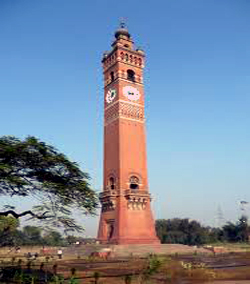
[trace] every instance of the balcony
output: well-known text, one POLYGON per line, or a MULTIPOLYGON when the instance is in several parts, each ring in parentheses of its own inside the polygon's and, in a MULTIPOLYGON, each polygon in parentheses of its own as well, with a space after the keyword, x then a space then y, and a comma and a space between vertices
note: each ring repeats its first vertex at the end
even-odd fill
POLYGON ((107 197, 115 197, 117 194, 116 190, 115 190, 108 189, 104 191, 99 194, 99 198, 101 199, 107 197))
POLYGON ((131 189, 127 189, 126 191, 125 189, 125 194, 123 195, 128 196, 135 196, 139 197, 137 196, 144 197, 150 197, 150 195, 148 191, 144 190, 131 189))

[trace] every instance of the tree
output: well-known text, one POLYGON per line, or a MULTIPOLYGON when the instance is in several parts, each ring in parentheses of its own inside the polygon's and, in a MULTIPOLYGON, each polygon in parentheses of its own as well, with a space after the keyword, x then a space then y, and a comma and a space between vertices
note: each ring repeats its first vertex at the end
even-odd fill
POLYGON ((32 220, 42 221, 44 228, 63 228, 66 230, 76 230, 80 231, 82 227, 78 225, 72 216, 72 210, 78 209, 84 214, 95 214, 98 203, 97 195, 91 188, 89 184, 90 178, 88 174, 80 170, 78 164, 71 161, 63 154, 53 147, 41 141, 34 137, 28 137, 22 141, 17 138, 8 136, 0 137, 0 195, 14 197, 12 196, 32 197, 37 200, 39 204, 22 212, 17 212, 14 207, 7 206, 0 212, 0 216, 12 216, 17 219, 28 215, 32 220))
POLYGON ((81 239, 83 238, 72 235, 68 235, 66 238, 66 243, 70 245, 75 244, 78 240, 79 242, 79 239, 83 240, 81 239))
POLYGON ((32 245, 43 244, 43 240, 41 234, 42 231, 41 228, 34 226, 25 226, 23 229, 24 238, 25 242, 25 244, 30 245, 32 245))
POLYGON ((14 242, 14 235, 19 225, 19 221, 15 218, 11 217, 0 216, 0 244, 1 246, 12 245, 14 242))
POLYGON ((44 239, 44 243, 47 245, 54 246, 59 246, 63 245, 63 240, 62 235, 58 232, 53 230, 51 231, 46 233, 43 238, 44 239))
POLYGON ((227 222, 227 224, 223 226, 223 233, 224 235, 226 240, 232 242, 236 242, 237 240, 237 236, 238 232, 237 225, 231 222, 227 222))
POLYGON ((249 234, 250 230, 249 231, 248 221, 247 217, 243 215, 239 220, 237 226, 238 224, 238 241, 243 242, 247 242, 249 238, 249 234))
POLYGON ((225 237, 226 240, 230 242, 244 242, 248 241, 249 229, 247 221, 247 217, 243 216, 242 216, 236 224, 229 222, 225 225, 223 227, 223 233, 225 237))
POLYGON ((162 220, 156 220, 156 232, 162 243, 179 243, 189 245, 198 245, 203 244, 208 242, 210 234, 209 232, 209 228, 203 226, 198 222, 194 220, 191 221, 187 218, 183 219, 175 218, 174 219, 162 220))
POLYGON ((18 227, 19 226, 19 222, 16 218, 10 217, 0 216, 0 233, 3 233, 5 231, 11 232, 15 231, 18 227))

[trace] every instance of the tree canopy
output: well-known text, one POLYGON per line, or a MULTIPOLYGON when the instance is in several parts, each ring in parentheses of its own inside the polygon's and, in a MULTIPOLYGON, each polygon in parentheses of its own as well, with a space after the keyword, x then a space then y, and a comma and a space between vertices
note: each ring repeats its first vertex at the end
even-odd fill
POLYGON ((189 245, 198 245, 208 242, 209 232, 208 228, 204 227, 198 222, 194 220, 174 218, 175 219, 161 220, 156 220, 156 228, 157 234, 160 239, 162 243, 179 243, 189 245))
POLYGON ((248 241, 248 237, 250 232, 246 216, 241 216, 241 217, 236 224, 229 222, 225 225, 224 224, 223 229, 224 237, 229 240, 233 242, 244 242, 248 241))
POLYGON ((0 246, 12 245, 10 244, 12 244, 13 234, 16 232, 19 225, 19 220, 15 218, 7 216, 8 217, 3 216, 0 216, 0 246))
POLYGON ((225 242, 247 242, 249 238, 249 233, 250 231, 246 217, 242 216, 235 224, 230 222, 226 223, 222 228, 214 228, 202 226, 198 221, 186 219, 181 219, 177 218, 165 220, 165 219, 156 220, 156 231, 158 236, 162 243, 177 243, 189 245, 199 245, 207 243, 225 242))
POLYGON ((85 242, 90 240, 85 239, 80 236, 76 236, 68 234, 64 237, 60 231, 57 231, 52 228, 50 231, 42 229, 44 228, 31 225, 27 225, 21 228, 19 226, 19 220, 13 217, 8 217, 0 216, 0 247, 8 246, 13 247, 19 247, 25 245, 32 246, 36 245, 49 246, 64 246, 75 245, 77 241, 85 242))
POLYGON ((75 220, 72 216, 73 209, 78 209, 84 214, 95 214, 98 203, 98 199, 96 193, 90 186, 89 182, 90 178, 88 174, 80 169, 77 163, 71 161, 63 154, 53 147, 30 136, 23 140, 10 136, 0 137, 0 196, 8 196, 31 197, 35 199, 38 205, 33 206, 22 212, 17 212, 16 209, 8 204, 0 212, 0 216, 12 216, 17 219, 21 217, 28 216, 32 219, 41 221, 44 227, 62 228, 66 230, 81 230, 82 228, 75 220))

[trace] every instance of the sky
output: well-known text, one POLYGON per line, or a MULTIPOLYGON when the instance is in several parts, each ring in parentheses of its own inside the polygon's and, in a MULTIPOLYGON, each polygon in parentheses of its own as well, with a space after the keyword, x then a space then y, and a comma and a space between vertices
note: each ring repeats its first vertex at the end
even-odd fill
MULTIPOLYGON (((98 192, 102 190, 103 150, 103 82, 101 60, 104 51, 109 50, 121 17, 125 18, 129 30, 137 46, 142 47, 146 53, 145 84, 148 164, 150 191, 153 197, 152 205, 155 218, 188 218, 195 219, 206 225, 215 226, 220 223, 219 216, 220 210, 225 221, 236 221, 241 213, 239 201, 250 201, 250 130, 250 0, 149 0, 145 1, 83 0, 0 0, 0 136, 13 135, 23 139, 30 134, 54 146, 73 160, 79 163, 82 169, 92 176, 92 185, 98 192)), ((98 217, 77 216, 86 229, 86 235, 96 236, 98 217)), ((20 210, 29 206, 30 201, 24 200, 12 201, 20 210)), ((0 205, 6 204, 6 197, 0 197, 0 205)), ((246 206, 246 212, 250 215, 250 210, 246 206)))

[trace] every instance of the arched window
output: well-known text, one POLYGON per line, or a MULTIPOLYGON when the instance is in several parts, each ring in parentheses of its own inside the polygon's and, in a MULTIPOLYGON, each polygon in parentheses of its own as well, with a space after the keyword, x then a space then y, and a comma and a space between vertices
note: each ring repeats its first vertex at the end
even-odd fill
POLYGON ((137 57, 134 57, 134 63, 137 64, 137 57))
POLYGON ((121 59, 124 60, 124 54, 125 53, 121 52, 121 59))
POLYGON ((114 80, 114 73, 113 70, 110 74, 110 77, 112 83, 114 80))
POLYGON ((140 67, 142 65, 142 61, 140 57, 138 60, 139 62, 140 67))
POLYGON ((134 56, 130 55, 130 60, 131 64, 133 61, 133 57, 134 56))
POLYGON ((109 180, 109 185, 111 190, 115 189, 115 181, 114 177, 110 177, 109 180))
POLYGON ((128 61, 128 54, 125 54, 125 60, 128 61))
POLYGON ((138 190, 139 188, 139 179, 135 176, 131 176, 129 181, 130 183, 130 189, 133 190, 138 190))
POLYGON ((129 69, 128 71, 127 69, 127 79, 134 82, 135 80, 135 72, 133 70, 129 69))

